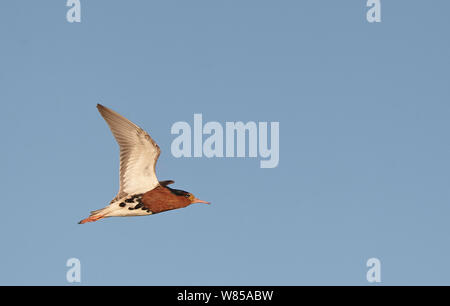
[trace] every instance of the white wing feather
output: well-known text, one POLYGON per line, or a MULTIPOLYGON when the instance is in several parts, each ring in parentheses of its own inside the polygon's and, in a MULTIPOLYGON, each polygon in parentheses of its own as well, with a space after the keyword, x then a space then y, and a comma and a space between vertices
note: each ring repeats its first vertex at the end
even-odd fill
POLYGON ((160 148, 145 131, 124 117, 108 108, 98 104, 97 107, 100 113, 107 123, 120 147, 120 187, 117 195, 112 202, 127 195, 143 193, 153 189, 159 184, 155 171, 155 166, 160 154, 160 148))

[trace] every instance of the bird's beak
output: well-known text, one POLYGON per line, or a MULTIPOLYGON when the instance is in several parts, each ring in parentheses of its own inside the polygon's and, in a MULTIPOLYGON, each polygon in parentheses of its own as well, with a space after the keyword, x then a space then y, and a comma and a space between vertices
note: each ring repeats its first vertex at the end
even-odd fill
POLYGON ((194 198, 193 202, 191 203, 197 203, 212 204, 210 202, 204 201, 197 198, 194 198))

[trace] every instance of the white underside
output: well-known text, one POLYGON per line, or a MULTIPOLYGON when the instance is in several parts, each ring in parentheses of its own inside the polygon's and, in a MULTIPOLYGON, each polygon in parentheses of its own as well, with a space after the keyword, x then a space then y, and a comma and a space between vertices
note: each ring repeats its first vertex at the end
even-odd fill
POLYGON ((137 199, 135 202, 129 203, 125 202, 126 199, 131 197, 130 196, 126 196, 128 197, 122 198, 112 203, 98 212, 98 214, 100 214, 104 216, 105 217, 118 217, 139 216, 143 216, 150 215, 153 213, 148 211, 141 208, 131 210, 128 208, 134 208, 138 203, 137 199), (123 207, 119 206, 120 203, 124 203, 127 204, 123 207))

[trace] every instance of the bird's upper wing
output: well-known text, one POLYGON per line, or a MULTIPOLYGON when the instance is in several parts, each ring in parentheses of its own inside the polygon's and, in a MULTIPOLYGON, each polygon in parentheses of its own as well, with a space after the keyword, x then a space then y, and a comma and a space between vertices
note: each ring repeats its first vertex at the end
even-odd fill
POLYGON ((114 201, 130 194, 137 194, 146 192, 155 188, 159 183, 155 171, 155 166, 160 154, 160 148, 146 132, 136 125, 124 117, 108 108, 98 104, 97 107, 100 113, 107 123, 120 147, 120 186, 119 191, 114 201))

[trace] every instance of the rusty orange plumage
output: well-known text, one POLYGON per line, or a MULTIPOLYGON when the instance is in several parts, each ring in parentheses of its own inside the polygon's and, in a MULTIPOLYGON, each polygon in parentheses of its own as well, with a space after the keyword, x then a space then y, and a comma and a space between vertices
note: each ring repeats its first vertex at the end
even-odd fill
POLYGON ((189 192, 167 187, 175 181, 158 181, 155 171, 155 166, 160 154, 160 148, 148 134, 142 129, 124 117, 108 108, 98 104, 97 107, 100 113, 105 120, 119 145, 120 149, 120 186, 119 191, 109 205, 104 208, 91 212, 89 217, 79 222, 81 224, 97 221, 104 218, 111 217, 141 216, 154 214, 166 211, 185 207, 195 203, 210 203, 198 199, 189 192))

